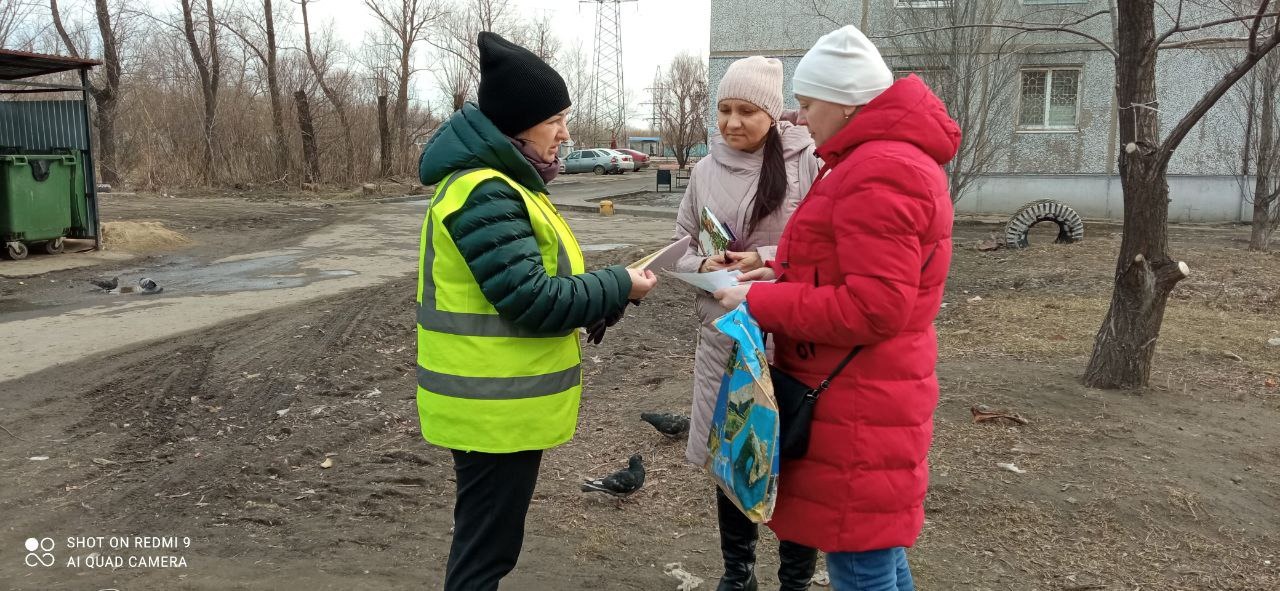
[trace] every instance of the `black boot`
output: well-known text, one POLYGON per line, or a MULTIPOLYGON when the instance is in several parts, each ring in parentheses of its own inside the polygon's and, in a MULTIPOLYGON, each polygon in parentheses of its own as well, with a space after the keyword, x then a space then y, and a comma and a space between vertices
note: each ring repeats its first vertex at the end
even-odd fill
POLYGON ((717 509, 722 553, 725 567, 725 572, 715 591, 757 591, 758 586, 755 571, 756 548, 758 537, 758 526, 743 514, 717 487, 717 509))
POLYGON ((778 571, 778 577, 780 584, 780 591, 806 591, 810 588, 810 584, 816 569, 818 554, 816 549, 792 542, 781 541, 779 548, 780 565, 778 571))

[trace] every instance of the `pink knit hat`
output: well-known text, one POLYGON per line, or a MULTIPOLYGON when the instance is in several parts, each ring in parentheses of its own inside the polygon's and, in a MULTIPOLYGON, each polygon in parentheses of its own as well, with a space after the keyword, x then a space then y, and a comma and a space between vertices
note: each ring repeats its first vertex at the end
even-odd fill
POLYGON ((720 83, 717 100, 736 99, 752 103, 767 113, 775 120, 779 119, 783 111, 783 66, 780 60, 758 56, 752 56, 735 62, 730 65, 720 83))

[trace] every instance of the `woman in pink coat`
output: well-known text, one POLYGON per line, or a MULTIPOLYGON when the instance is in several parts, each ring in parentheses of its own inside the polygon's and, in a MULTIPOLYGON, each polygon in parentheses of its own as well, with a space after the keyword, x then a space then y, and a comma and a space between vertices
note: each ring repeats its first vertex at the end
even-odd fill
POLYGON ((744 302, 763 329, 775 335, 778 367, 813 387, 828 377, 851 351, 859 352, 816 402, 807 456, 782 462, 777 503, 770 526, 779 537, 825 550, 833 587, 838 591, 910 591, 914 588, 904 549, 914 544, 922 529, 934 411, 939 393, 935 367, 938 351, 933 322, 940 307, 952 252, 953 209, 943 166, 956 155, 961 133, 943 104, 917 76, 895 80, 873 44, 850 25, 823 37, 798 64, 793 80, 795 93, 824 163, 823 172, 782 234, 774 264, 745 275, 744 280, 776 278, 776 283, 747 283, 717 293, 726 309, 744 302))
MULTIPOLYGON (((722 79, 718 94, 718 135, 711 138, 709 154, 694 167, 678 216, 677 237, 693 236, 689 250, 677 266, 682 272, 707 272, 722 269, 749 271, 762 267, 764 259, 770 259, 787 220, 811 186, 820 166, 808 130, 782 120, 782 62, 758 56, 733 62, 722 79), (700 252, 697 242, 701 212, 705 206, 737 236, 725 256, 700 252)), ((694 388, 691 421, 686 457, 693 464, 702 467, 707 462, 709 427, 722 377, 734 343, 712 326, 712 322, 726 313, 709 293, 697 296, 697 308, 701 323, 695 357, 694 388)), ((758 528, 717 488, 717 505, 725 572, 717 591, 757 589, 754 567, 758 528)), ((817 551, 804 545, 785 543, 781 545, 779 577, 784 591, 808 589, 815 565, 817 551)))

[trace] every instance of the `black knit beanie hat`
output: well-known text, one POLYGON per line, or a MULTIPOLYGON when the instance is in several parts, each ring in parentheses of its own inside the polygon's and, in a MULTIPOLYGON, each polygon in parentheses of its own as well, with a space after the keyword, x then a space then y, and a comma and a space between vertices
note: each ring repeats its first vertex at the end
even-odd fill
POLYGON ((566 84, 559 74, 535 54, 491 32, 480 32, 477 41, 480 57, 479 108, 505 135, 515 136, 571 106, 571 102, 566 84))

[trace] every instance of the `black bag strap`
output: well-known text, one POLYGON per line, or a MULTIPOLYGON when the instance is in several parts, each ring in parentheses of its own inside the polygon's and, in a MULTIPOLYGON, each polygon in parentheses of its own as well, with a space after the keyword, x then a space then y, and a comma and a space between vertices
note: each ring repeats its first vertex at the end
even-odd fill
MULTIPOLYGON (((831 382, 838 377, 859 352, 863 349, 863 345, 857 345, 849 352, 828 377, 821 382, 817 388, 811 389, 806 393, 806 398, 814 399, 831 387, 831 382)), ((921 273, 927 269, 937 251, 936 245, 933 250, 925 260, 921 268, 921 273)))

